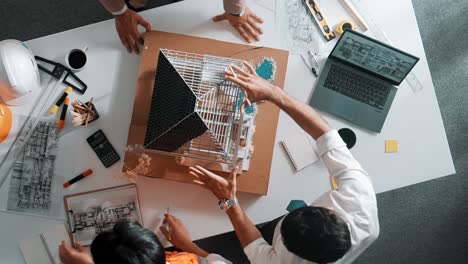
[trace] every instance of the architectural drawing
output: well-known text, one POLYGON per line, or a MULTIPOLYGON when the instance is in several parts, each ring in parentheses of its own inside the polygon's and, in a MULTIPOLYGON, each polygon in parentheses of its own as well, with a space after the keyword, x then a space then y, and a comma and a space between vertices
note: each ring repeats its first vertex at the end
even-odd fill
POLYGON ((396 79, 403 79, 413 65, 413 62, 404 60, 407 57, 402 57, 399 53, 374 45, 366 40, 360 41, 356 39, 346 38, 337 50, 337 54, 363 67, 374 70, 378 73, 396 79))
POLYGON ((129 202, 131 203, 114 206, 106 207, 92 207, 85 211, 75 212, 71 212, 72 217, 74 224, 74 228, 71 232, 77 232, 89 229, 96 235, 102 232, 111 230, 114 225, 119 222, 123 221, 127 221, 131 222, 138 221, 137 211, 136 209, 135 202, 129 202))
POLYGON ((124 186, 120 186, 88 192, 64 196, 69 227, 72 232, 73 241, 89 246, 96 235, 113 228, 116 223, 124 221, 142 223, 141 214, 138 198, 138 193, 135 185, 128 185, 124 186))
POLYGON ((307 8, 305 7, 304 0, 277 0, 276 13, 277 27, 284 37, 286 42, 285 44, 288 50, 293 54, 305 54, 311 49, 314 53, 318 53, 322 50, 324 43, 317 27, 316 23, 312 17, 308 12, 307 8))
MULTIPOLYGON (((8 195, 7 210, 51 217, 58 217, 58 213, 60 206, 54 197, 55 185, 56 180, 54 176, 55 162, 57 153, 59 132, 55 121, 51 122, 45 121, 39 121, 31 136, 27 141, 20 155, 15 161, 12 173, 8 195)), ((22 139, 26 135, 21 135, 22 139)))

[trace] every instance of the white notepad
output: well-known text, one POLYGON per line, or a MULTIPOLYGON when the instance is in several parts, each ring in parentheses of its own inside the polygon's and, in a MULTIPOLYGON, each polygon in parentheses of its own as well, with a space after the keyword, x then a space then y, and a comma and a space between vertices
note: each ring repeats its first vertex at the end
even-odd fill
POLYGON ((62 241, 65 241, 69 246, 71 243, 69 236, 64 224, 61 224, 45 231, 37 235, 30 239, 20 242, 20 248, 25 260, 27 264, 58 264, 62 263, 59 257, 59 247, 62 241))
POLYGON ((286 139, 281 141, 281 143, 295 168, 298 171, 316 162, 319 158, 315 150, 314 144, 310 138, 304 132, 300 131, 290 136, 286 139))

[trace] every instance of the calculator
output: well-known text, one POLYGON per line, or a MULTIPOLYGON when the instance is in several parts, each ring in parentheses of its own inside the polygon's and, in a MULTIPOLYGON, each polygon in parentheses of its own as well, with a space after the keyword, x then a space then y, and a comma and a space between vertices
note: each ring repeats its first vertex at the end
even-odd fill
POLYGON ((102 130, 99 130, 86 139, 88 143, 97 155, 105 167, 107 168, 111 166, 121 159, 120 158, 117 152, 111 144, 105 135, 102 130))

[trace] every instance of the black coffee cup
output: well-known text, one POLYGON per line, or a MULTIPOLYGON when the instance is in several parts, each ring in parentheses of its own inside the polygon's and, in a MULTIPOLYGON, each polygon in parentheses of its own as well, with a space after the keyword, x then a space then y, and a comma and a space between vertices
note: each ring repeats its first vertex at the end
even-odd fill
POLYGON ((82 70, 85 66, 87 62, 88 59, 86 53, 87 47, 85 47, 81 49, 73 49, 69 52, 67 54, 65 60, 66 66, 73 70, 74 71, 78 71, 82 70))

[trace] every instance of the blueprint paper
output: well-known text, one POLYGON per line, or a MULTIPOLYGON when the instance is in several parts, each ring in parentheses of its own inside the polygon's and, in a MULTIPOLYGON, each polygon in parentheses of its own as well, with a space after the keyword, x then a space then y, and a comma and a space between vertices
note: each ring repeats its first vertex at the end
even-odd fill
MULTIPOLYGON (((30 131, 31 122, 28 122, 27 126, 20 137, 19 142, 27 142, 19 153, 17 157, 9 157, 15 160, 12 162, 13 167, 8 178, 2 188, 2 192, 0 206, 0 210, 5 210, 20 213, 29 214, 53 218, 64 219, 62 196, 63 192, 61 186, 63 179, 61 176, 56 175, 55 170, 56 165, 55 161, 57 156, 59 143, 59 132, 56 121, 52 120, 41 120, 32 133, 30 138, 25 141, 26 134, 30 131)), ((20 119, 24 117, 17 117, 17 119, 20 119)))
POLYGON ((314 20, 304 5, 302 0, 276 0, 276 25, 279 32, 281 32, 284 41, 283 46, 290 51, 291 54, 306 54, 309 50, 315 53, 320 53, 324 45, 324 41, 314 20))

